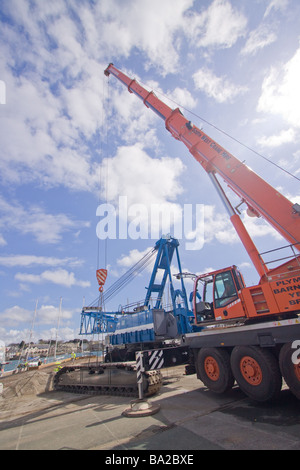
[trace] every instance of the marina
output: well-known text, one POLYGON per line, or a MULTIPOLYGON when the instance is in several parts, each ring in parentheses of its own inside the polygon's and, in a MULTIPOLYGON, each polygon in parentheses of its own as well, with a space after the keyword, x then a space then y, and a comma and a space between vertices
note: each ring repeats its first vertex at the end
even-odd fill
MULTIPOLYGON (((27 362, 29 366, 33 364, 34 365, 43 366, 55 363, 60 363, 72 358, 75 355, 71 354, 61 354, 63 355, 55 356, 41 357, 29 358, 27 362)), ((25 360, 14 359, 16 360, 7 361, 3 367, 3 374, 4 376, 8 373, 16 372, 21 369, 25 368, 25 360)), ((81 358, 90 356, 90 353, 82 353, 78 352, 80 353, 76 353, 76 357, 81 358)), ((93 352, 93 356, 95 356, 100 359, 102 356, 102 352, 93 352)))

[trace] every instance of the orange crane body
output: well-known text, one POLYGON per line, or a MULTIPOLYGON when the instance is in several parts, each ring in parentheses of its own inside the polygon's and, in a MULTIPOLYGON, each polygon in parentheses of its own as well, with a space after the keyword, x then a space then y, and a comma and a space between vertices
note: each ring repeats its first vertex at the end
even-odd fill
MULTIPOLYGON (((194 290, 195 294, 200 281, 206 286, 207 282, 213 282, 213 289, 214 295, 212 308, 215 320, 227 320, 243 318, 262 318, 281 315, 298 314, 300 310, 300 257, 299 253, 300 249, 300 208, 298 204, 294 204, 281 194, 238 159, 184 117, 179 108, 173 110, 159 99, 154 93, 143 88, 135 79, 131 79, 112 64, 104 71, 105 75, 113 75, 127 87, 129 92, 138 96, 148 108, 152 110, 165 121, 165 126, 174 138, 184 143, 188 150, 209 175, 228 210, 230 219, 260 277, 259 285, 246 287, 239 272, 235 266, 212 273, 210 279, 205 274, 196 279, 194 290), (268 269, 267 265, 263 260, 240 218, 229 202, 215 175, 220 176, 232 191, 239 196, 248 207, 248 214, 263 218, 290 244, 293 254, 287 261, 272 269, 268 269), (235 296, 229 296, 225 308, 218 297, 218 285, 224 287, 231 280, 235 292, 235 296)), ((196 302, 194 308, 195 322, 199 323, 196 302)))

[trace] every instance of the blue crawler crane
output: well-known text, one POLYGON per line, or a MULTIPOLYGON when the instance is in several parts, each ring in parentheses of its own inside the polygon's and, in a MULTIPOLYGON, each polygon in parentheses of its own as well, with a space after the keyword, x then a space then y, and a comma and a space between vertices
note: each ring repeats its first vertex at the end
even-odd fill
MULTIPOLYGON (((132 278, 134 278, 137 272, 153 261, 153 257, 156 256, 151 276, 144 301, 137 303, 120 307, 117 312, 105 312, 102 307, 84 307, 81 316, 80 334, 85 335, 103 333, 108 337, 109 344, 114 347, 126 346, 127 353, 128 345, 132 345, 129 349, 132 356, 143 344, 143 349, 161 347, 166 340, 174 340, 184 334, 194 330, 193 322, 194 318, 192 311, 188 308, 188 301, 182 273, 178 248, 180 243, 176 239, 168 235, 158 240, 153 248, 135 267, 130 269, 130 275, 125 274, 122 279, 117 281, 117 288, 113 285, 103 295, 104 301, 121 288, 132 278), (171 272, 171 264, 175 254, 178 270, 177 276, 181 283, 180 289, 175 289, 171 272), (169 280, 171 302, 171 306, 163 307, 163 298, 167 282, 169 280)), ((120 360, 120 353, 116 355, 120 360)))

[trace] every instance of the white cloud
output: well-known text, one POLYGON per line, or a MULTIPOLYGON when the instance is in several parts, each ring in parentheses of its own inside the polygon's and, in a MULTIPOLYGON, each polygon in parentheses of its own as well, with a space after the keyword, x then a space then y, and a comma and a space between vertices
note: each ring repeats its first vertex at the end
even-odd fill
POLYGON ((2 236, 0 232, 0 246, 4 246, 8 244, 7 243, 3 236, 2 236))
MULTIPOLYGON (((128 56, 133 48, 138 48, 144 51, 149 66, 154 65, 159 68, 165 73, 174 72, 177 70, 179 57, 177 49, 177 43, 175 34, 181 32, 184 25, 184 16, 189 7, 193 5, 193 0, 165 0, 162 2, 159 0, 147 0, 143 1, 143 7, 140 9, 140 0, 135 0, 130 2, 126 2, 115 0, 106 0, 96 3, 94 11, 96 23, 101 31, 100 42, 106 48, 106 52, 111 56, 120 55, 128 56)), ((86 23, 84 28, 88 28, 88 23, 86 23)))
POLYGON ((15 328, 13 329, 7 329, 3 327, 0 327, 0 334, 1 338, 5 343, 7 345, 14 343, 19 343, 23 340, 29 338, 29 334, 28 330, 19 330, 15 328))
POLYGON ((108 201, 118 205, 118 200, 119 196, 127 196, 128 206, 135 204, 143 204, 148 208, 153 204, 162 204, 174 201, 184 191, 178 180, 184 170, 184 166, 182 162, 179 158, 171 158, 167 157, 157 158, 152 158, 138 145, 124 146, 118 148, 116 156, 109 159, 105 159, 103 163, 103 174, 107 173, 102 190, 103 199, 107 196, 108 201))
POLYGON ((238 96, 246 92, 247 88, 243 86, 239 86, 231 82, 225 77, 219 77, 214 74, 211 70, 206 68, 202 68, 197 72, 193 76, 194 82, 196 87, 206 93, 210 97, 214 98, 217 102, 222 103, 234 100, 238 96))
MULTIPOLYGON (((14 328, 7 329, 0 327, 0 336, 4 341, 7 346, 11 344, 17 344, 24 340, 28 342, 30 337, 33 342, 37 342, 41 339, 54 341, 56 337, 57 331, 55 327, 36 332, 35 331, 31 332, 30 329, 26 328, 21 330, 14 328)), ((73 329, 67 326, 60 326, 58 333, 58 340, 68 341, 78 337, 78 329, 73 329)), ((56 322, 56 317, 53 321, 56 322)))
MULTIPOLYGON (((95 162, 93 163, 80 135, 90 138, 91 134, 96 131, 99 123, 101 96, 99 84, 90 83, 95 79, 85 80, 83 84, 79 83, 70 91, 61 87, 60 97, 55 97, 48 88, 48 83, 40 82, 35 76, 18 78, 11 74, 6 78, 8 85, 8 96, 5 111, 1 116, 2 142, 2 176, 7 181, 18 183, 37 181, 46 186, 56 186, 60 185, 79 190, 93 190, 97 183, 95 162)), ((100 69, 98 65, 98 74, 100 69)))
POLYGON ((292 58, 285 64, 281 64, 277 67, 272 67, 267 75, 264 79, 262 86, 262 92, 256 109, 260 112, 271 113, 275 115, 279 115, 291 125, 297 128, 300 128, 300 109, 299 105, 300 99, 300 89, 299 85, 300 67, 300 47, 298 49, 292 58))
POLYGON ((0 256, 0 265, 8 267, 24 266, 28 267, 40 265, 49 266, 59 266, 64 265, 78 266, 82 264, 82 261, 74 258, 58 258, 41 256, 31 255, 8 255, 6 256, 0 256))
POLYGON ((229 1, 225 0, 214 0, 206 10, 199 14, 195 14, 188 19, 186 33, 189 34, 192 39, 194 44, 199 47, 228 48, 234 45, 239 38, 245 35, 247 20, 245 16, 236 9, 234 9, 229 1))
MULTIPOLYGON (((217 213, 214 206, 205 205, 205 243, 211 243, 214 239, 223 244, 234 244, 238 242, 241 243, 241 242, 235 230, 226 214, 222 213, 217 213)), ((241 218, 252 239, 259 238, 257 237, 271 236, 278 240, 282 240, 281 236, 262 218, 249 217, 244 210, 241 218)))
POLYGON ((21 307, 17 306, 13 306, 13 307, 5 309, 0 315, 1 320, 1 324, 7 326, 16 326, 20 323, 25 323, 31 321, 33 316, 32 312, 29 311, 21 307))
POLYGON ((225 213, 217 213, 215 207, 210 205, 205 205, 204 213, 205 221, 204 242, 209 243, 216 239, 221 243, 230 244, 237 243, 238 239, 233 227, 231 224, 229 219, 225 213))
POLYGON ((19 23, 24 23, 28 33, 37 44, 49 49, 49 42, 52 47, 51 51, 57 65, 50 63, 53 71, 59 70, 61 64, 68 68, 68 72, 74 77, 84 70, 90 59, 99 61, 99 57, 128 57, 133 49, 141 49, 145 55, 145 62, 149 65, 154 65, 165 72, 175 72, 179 57, 177 49, 176 33, 182 32, 184 15, 193 4, 193 0, 144 0, 142 7, 139 0, 101 0, 101 2, 77 2, 76 7, 76 20, 74 14, 71 21, 72 6, 67 5, 63 0, 53 1, 53 6, 31 9, 24 7, 19 12, 13 13, 19 3, 12 0, 10 10, 19 23), (41 23, 48 34, 44 34, 43 28, 38 28, 41 23), (59 48, 54 47, 59 44, 59 48))
POLYGON ((113 216, 108 220, 104 212, 105 206, 101 204, 97 210, 97 215, 106 217, 101 219, 97 227, 98 238, 105 238, 104 231, 111 230, 110 236, 114 238, 115 216, 119 216, 119 220, 128 225, 128 237, 132 239, 141 238, 158 238, 160 234, 169 232, 176 223, 181 224, 182 208, 176 201, 177 197, 183 192, 179 179, 185 168, 182 162, 179 158, 164 157, 160 158, 152 158, 138 145, 127 147, 123 146, 118 148, 116 156, 103 161, 102 173, 106 175, 102 185, 102 196, 104 200, 113 205, 113 216), (107 221, 109 228, 103 228, 107 221))
POLYGON ((38 323, 43 324, 55 324, 58 319, 59 316, 61 320, 66 319, 66 320, 71 319, 73 315, 75 312, 71 310, 65 309, 62 303, 62 307, 60 311, 58 307, 51 305, 43 305, 37 309, 37 311, 36 318, 38 323))
POLYGON ((282 130, 279 134, 270 136, 264 136, 258 139, 258 144, 262 146, 263 147, 277 147, 284 144, 289 143, 294 141, 296 136, 295 130, 292 128, 286 130, 282 130))
POLYGON ((36 205, 32 206, 28 209, 26 209, 16 202, 7 202, 4 198, 0 196, 0 212, 1 216, 0 223, 0 229, 3 231, 15 230, 25 235, 28 234, 32 235, 39 243, 57 243, 62 239, 63 233, 72 229, 79 228, 77 226, 88 227, 90 223, 86 222, 74 221, 64 214, 55 214, 55 215, 47 213, 40 207, 36 205))
MULTIPOLYGON (((140 143, 141 146, 154 149, 159 148, 160 144, 156 135, 155 124, 159 118, 153 112, 146 108, 140 100, 135 96, 129 93, 126 87, 117 84, 110 92, 110 99, 106 104, 108 111, 107 121, 110 128, 110 136, 112 132, 123 142, 128 145, 140 143)), ((128 72, 128 76, 133 76, 133 72, 128 72)))
POLYGON ((130 268, 143 258, 153 247, 150 247, 142 251, 140 251, 136 249, 130 250, 129 254, 127 255, 123 255, 117 260, 117 264, 121 267, 130 268))
POLYGON ((258 50, 262 49, 267 46, 276 41, 277 37, 273 30, 268 26, 262 23, 258 28, 252 31, 251 32, 247 41, 244 47, 241 52, 242 55, 246 55, 248 54, 252 55, 257 54, 258 50))
POLYGON ((32 325, 34 313, 34 309, 30 310, 24 308, 17 305, 7 308, 0 312, 1 323, 0 332, 0 337, 4 340, 6 344, 21 342, 23 340, 28 341, 31 336, 33 341, 37 341, 42 338, 47 339, 54 339, 57 333, 59 339, 64 338, 65 340, 72 339, 78 335, 72 329, 72 334, 69 338, 68 331, 69 328, 64 324, 72 319, 72 318, 77 311, 64 308, 63 303, 61 310, 59 307, 52 305, 46 304, 38 307, 35 313, 35 319, 34 323, 35 329, 31 331, 29 328, 18 330, 18 327, 22 328, 24 324, 28 324, 32 325), (52 325, 51 330, 41 332, 40 329, 42 325, 52 325), (57 328, 58 318, 60 318, 60 327, 58 333, 57 328))
POLYGON ((41 185, 50 186, 62 185, 71 189, 93 191, 97 184, 97 175, 95 163, 86 142, 92 135, 100 130, 102 102, 102 84, 98 77, 103 75, 103 65, 96 61, 81 49, 78 26, 75 19, 71 20, 63 1, 54 1, 51 7, 30 4, 12 1, 4 6, 16 23, 16 27, 5 25, 5 39, 2 35, 1 61, 3 65, 1 73, 7 86, 7 103, 1 114, 1 160, 2 178, 7 182, 21 183, 34 181, 41 185))
MULTIPOLYGON (((170 107, 173 108, 174 106, 174 102, 179 105, 186 108, 190 109, 194 109, 197 105, 197 101, 190 92, 185 88, 181 88, 177 87, 171 92, 167 93, 173 101, 171 101, 170 107)), ((167 99, 163 101, 167 103, 167 99)))
POLYGON ((90 287, 90 281, 81 281, 76 279, 73 272, 69 272, 64 269, 59 269, 55 270, 47 270, 38 275, 34 274, 22 273, 15 273, 15 279, 23 283, 29 283, 38 284, 46 282, 49 282, 67 287, 77 286, 82 287, 90 287))
MULTIPOLYGON (((76 16, 70 14, 71 8, 65 1, 54 1, 48 6, 10 0, 3 9, 17 23, 15 28, 6 23, 2 36, 3 47, 0 54, 3 65, 3 78, 7 86, 7 103, 0 124, 2 130, 1 149, 2 178, 15 184, 37 182, 41 185, 53 187, 60 185, 77 190, 94 191, 98 184, 97 158, 89 148, 89 140, 94 139, 97 133, 101 139, 104 111, 102 107, 104 99, 102 83, 106 57, 129 55, 134 48, 140 49, 145 55, 144 67, 154 65, 164 73, 177 72, 181 38, 190 32, 190 23, 188 19, 189 8, 193 6, 193 0, 146 0, 140 9, 140 0, 131 0, 130 4, 117 0, 106 0, 92 4, 81 3, 77 5, 76 16), (100 64, 99 57, 105 62, 100 64)), ((230 6, 228 1, 216 0, 201 16, 204 27, 204 33, 197 28, 201 44, 218 44, 228 48, 242 33, 245 18, 230 6), (217 36, 211 36, 216 27, 217 36)), ((117 102, 118 126, 124 116, 122 137, 131 144, 138 135, 144 146, 159 146, 152 124, 156 117, 150 112, 144 114, 141 110, 141 103, 136 103, 136 114, 132 114, 135 104, 128 106, 131 96, 117 102)), ((188 99, 190 108, 195 101, 184 90, 176 89, 172 94, 181 102, 188 99)))
POLYGON ((282 241, 282 238, 274 228, 262 218, 250 217, 246 215, 246 211, 243 212, 242 220, 244 224, 252 239, 259 237, 270 236, 277 240, 282 241))
POLYGON ((272 10, 277 11, 281 10, 282 11, 286 9, 289 3, 289 0, 271 0, 265 12, 264 17, 266 17, 270 14, 272 10))
MULTIPOLYGON (((122 255, 121 258, 117 259, 117 263, 118 267, 120 267, 124 273, 128 271, 131 268, 153 249, 153 246, 141 251, 137 249, 130 250, 129 254, 127 255, 122 255)), ((146 272, 151 273, 153 269, 155 260, 157 255, 153 255, 143 267, 146 271, 146 272)), ((118 275, 120 275, 119 272, 118 275)))

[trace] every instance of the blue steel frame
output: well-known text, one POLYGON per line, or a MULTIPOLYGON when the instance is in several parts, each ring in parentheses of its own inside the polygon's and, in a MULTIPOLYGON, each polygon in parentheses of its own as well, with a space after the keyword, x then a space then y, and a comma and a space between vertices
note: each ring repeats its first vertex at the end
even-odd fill
MULTIPOLYGON (((155 247, 157 251, 156 259, 148 287, 144 303, 145 310, 151 310, 150 302, 152 298, 153 294, 157 294, 155 306, 153 308, 158 309, 162 309, 162 298, 168 277, 170 282, 170 290, 174 315, 177 316, 177 321, 180 333, 184 333, 190 331, 191 327, 188 318, 191 313, 188 308, 188 304, 186 291, 182 277, 180 277, 181 281, 181 289, 174 290, 171 271, 171 263, 175 252, 176 254, 178 269, 181 274, 181 266, 178 248, 179 244, 178 240, 168 235, 162 238, 156 242, 155 247), (185 306, 177 305, 178 296, 185 306), (155 283, 158 273, 161 280, 155 283)), ((114 333, 118 322, 123 315, 120 311, 116 312, 103 312, 100 307, 84 307, 81 314, 80 335, 86 335, 104 333, 108 334, 114 333)))
POLYGON ((175 250, 179 271, 181 274, 181 264, 178 249, 179 243, 177 239, 170 237, 162 237, 156 244, 154 248, 158 250, 154 266, 147 291, 144 305, 148 308, 152 294, 157 293, 156 303, 154 308, 162 308, 162 298, 168 276, 169 277, 172 302, 174 313, 176 309, 176 298, 179 294, 184 302, 184 308, 188 311, 188 305, 186 292, 183 280, 181 277, 181 290, 174 290, 171 271, 171 264, 175 250), (162 271, 162 277, 160 283, 155 283, 156 275, 162 271))

